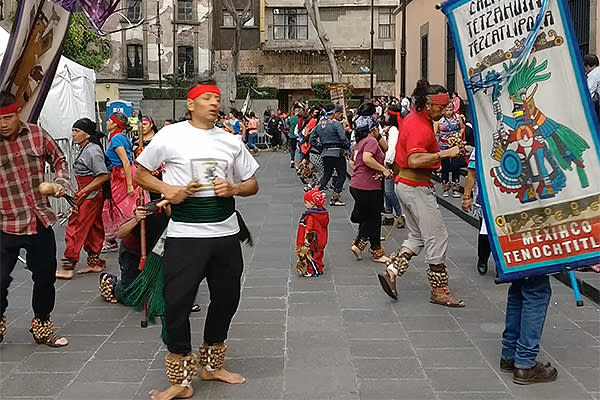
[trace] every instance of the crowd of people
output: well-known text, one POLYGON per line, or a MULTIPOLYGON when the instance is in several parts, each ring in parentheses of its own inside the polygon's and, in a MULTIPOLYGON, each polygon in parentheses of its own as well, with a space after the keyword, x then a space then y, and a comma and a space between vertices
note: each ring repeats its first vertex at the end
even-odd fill
MULTIPOLYGON (((238 308, 243 261, 240 242, 253 240, 235 204, 235 196, 254 196, 258 191, 257 139, 261 123, 254 112, 221 112, 221 93, 213 80, 203 80, 189 90, 187 98, 188 118, 180 122, 168 121, 159 132, 152 117, 112 113, 107 121, 106 150, 94 122, 84 117, 72 124, 73 141, 79 150, 72 167, 49 134, 36 125, 23 122, 14 95, 0 93, 0 157, 1 238, 0 275, 0 342, 5 337, 7 325, 5 314, 11 275, 21 249, 27 249, 26 262, 34 278, 32 335, 36 342, 56 347, 68 345, 68 340, 56 334, 50 316, 55 302, 55 278, 73 279, 81 250, 87 251, 87 265, 76 273, 101 273, 107 267, 100 253, 119 249, 120 278, 103 272, 100 276, 100 292, 105 301, 127 303, 127 289, 139 278, 145 249, 153 251, 165 265, 160 281, 164 303, 164 340, 168 350, 165 362, 170 388, 149 393, 154 400, 192 397, 192 376, 235 384, 246 382, 244 377, 223 368, 227 347, 225 343, 232 318, 238 308), (55 237, 51 225, 57 220, 45 196, 67 197, 73 206, 66 233, 66 247, 61 267, 57 269, 55 237), (198 308, 194 303, 199 285, 207 278, 210 298, 202 344, 197 354, 192 351, 189 313, 198 308), (46 161, 52 165, 55 177, 50 192, 41 193, 46 161), (70 170, 75 174, 77 188, 70 186, 70 170), (142 220, 147 236, 142 238, 142 220)), ((345 207, 343 192, 347 190, 354 201, 350 221, 357 225, 357 235, 347 246, 358 262, 368 245, 372 261, 386 265, 376 276, 384 293, 397 301, 399 278, 407 271, 413 258, 424 250, 430 303, 448 307, 466 307, 450 290, 447 267, 448 233, 434 194, 433 175, 440 171, 444 195, 463 196, 463 209, 472 210, 475 167, 472 138, 464 104, 456 92, 452 97, 444 87, 420 80, 410 97, 371 99, 352 111, 335 104, 310 109, 297 103, 289 113, 267 109, 261 122, 272 148, 283 150, 303 183, 305 211, 300 218, 296 237, 297 271, 301 277, 317 278, 327 272, 324 263, 330 216, 325 206, 327 196, 331 207, 345 207), (392 224, 407 230, 407 239, 391 255, 382 247, 381 224, 392 224), (460 187, 458 170, 463 166, 470 168, 464 189, 460 187), (347 171, 351 178, 346 189, 347 171)), ((545 315, 552 291, 547 277, 514 281, 510 286, 499 368, 513 373, 514 383, 525 384, 554 381, 558 371, 547 362, 536 362, 545 315)), ((481 249, 477 268, 481 274, 486 272, 490 246, 484 231, 479 238, 481 249)))

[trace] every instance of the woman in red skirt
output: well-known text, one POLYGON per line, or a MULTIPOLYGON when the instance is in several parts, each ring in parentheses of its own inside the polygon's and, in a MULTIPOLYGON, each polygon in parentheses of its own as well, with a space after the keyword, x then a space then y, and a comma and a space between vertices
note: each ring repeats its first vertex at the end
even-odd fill
POLYGON ((109 164, 111 193, 112 201, 107 201, 104 206, 103 216, 105 231, 105 243, 101 252, 118 251, 118 246, 116 239, 119 226, 132 217, 138 197, 137 186, 132 182, 134 173, 132 144, 127 134, 127 117, 122 112, 115 112, 109 118, 106 125, 109 132, 107 148, 105 154, 109 164))
POLYGON ((82 247, 88 254, 86 267, 78 271, 78 273, 100 272, 105 266, 105 262, 99 256, 104 240, 104 229, 102 215, 104 197, 102 187, 108 180, 108 172, 105 162, 104 153, 100 141, 101 134, 97 133, 95 123, 86 117, 75 122, 72 128, 73 142, 79 146, 79 152, 73 165, 74 171, 78 186, 78 190, 74 197, 76 202, 67 226, 65 237, 66 247, 61 269, 57 270, 56 277, 63 279, 72 279, 82 247))

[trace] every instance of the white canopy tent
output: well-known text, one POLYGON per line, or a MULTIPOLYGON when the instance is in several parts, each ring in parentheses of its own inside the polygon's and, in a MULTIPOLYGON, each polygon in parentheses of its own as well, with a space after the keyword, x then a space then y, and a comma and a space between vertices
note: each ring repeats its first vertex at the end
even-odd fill
MULTIPOLYGON (((79 118, 88 117, 95 122, 95 84, 96 76, 94 70, 84 67, 63 56, 60 60, 55 76, 39 118, 39 125, 45 129, 56 139, 71 137, 71 126, 79 118)), ((3 57, 7 46, 10 34, 0 27, 0 57, 3 57)))

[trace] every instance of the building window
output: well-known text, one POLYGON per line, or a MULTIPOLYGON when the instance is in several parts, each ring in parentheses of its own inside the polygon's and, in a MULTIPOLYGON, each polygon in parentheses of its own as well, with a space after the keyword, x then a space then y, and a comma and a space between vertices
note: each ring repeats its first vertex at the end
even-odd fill
MULTIPOLYGON (((223 10, 223 14, 222 27, 233 28, 236 26, 235 20, 230 12, 226 10, 223 10)), ((254 18, 254 16, 250 16, 252 17, 242 26, 246 27, 250 27, 255 25, 254 18)), ((236 10, 239 17, 240 18, 242 17, 243 11, 244 10, 236 10)))
POLYGON ((177 0, 177 19, 180 21, 194 21, 193 0, 177 0))
POLYGON ((143 47, 140 45, 127 45, 127 78, 144 78, 143 63, 143 47))
POLYGON ((127 4, 127 18, 132 22, 136 22, 140 21, 141 17, 141 6, 142 0, 128 0, 126 4, 127 4))
POLYGON ((378 15, 378 34, 379 39, 393 39, 395 35, 395 18, 392 8, 380 8, 378 15))
POLYGON ((421 37, 421 78, 424 79, 428 79, 428 35, 425 35, 421 37))
POLYGON ((277 8, 273 10, 273 39, 277 40, 298 39, 308 39, 308 15, 306 9, 302 8, 277 8))
POLYGON ((572 18, 573 25, 576 38, 579 45, 579 49, 582 55, 582 56, 588 54, 589 50, 590 32, 590 0, 568 0, 567 2, 569 6, 572 18))
POLYGON ((194 54, 193 47, 189 46, 178 46, 178 59, 177 57, 178 64, 178 68, 179 74, 186 76, 194 75, 194 54))
POLYGON ((447 23, 446 50, 446 87, 449 93, 453 93, 456 89, 456 63, 455 50, 449 26, 447 23))

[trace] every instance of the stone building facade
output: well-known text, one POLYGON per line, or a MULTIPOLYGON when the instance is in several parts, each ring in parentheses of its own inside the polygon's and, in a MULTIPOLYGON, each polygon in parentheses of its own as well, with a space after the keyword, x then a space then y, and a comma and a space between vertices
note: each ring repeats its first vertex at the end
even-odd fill
MULTIPOLYGON (((279 91, 279 103, 281 108, 289 108, 295 101, 313 98, 311 83, 331 82, 330 67, 317 34, 305 10, 303 0, 253 0, 254 18, 245 25, 240 60, 240 74, 255 76, 260 87, 277 87, 279 91)), ((369 67, 371 0, 321 0, 320 14, 325 30, 333 45, 342 75, 342 81, 353 85, 355 96, 361 98, 368 97, 370 89, 369 67)), ((374 4, 374 95, 390 95, 394 94, 395 66, 395 22, 394 13, 399 0, 376 0, 374 4)), ((213 15, 213 41, 215 48, 215 64, 225 71, 231 63, 231 46, 234 28, 225 9, 215 7, 213 15)), ((248 0, 236 0, 236 7, 241 12, 248 0)))
MULTIPOLYGON (((134 24, 143 19, 143 23, 134 28, 113 33, 108 36, 112 49, 112 56, 105 68, 97 73, 97 85, 96 96, 99 101, 119 98, 137 103, 141 100, 143 87, 168 87, 164 76, 175 74, 191 76, 210 72, 211 66, 211 9, 209 0, 122 0, 123 14, 134 24)), ((104 30, 111 31, 128 26, 129 22, 124 17, 112 16, 104 26, 104 30)))

